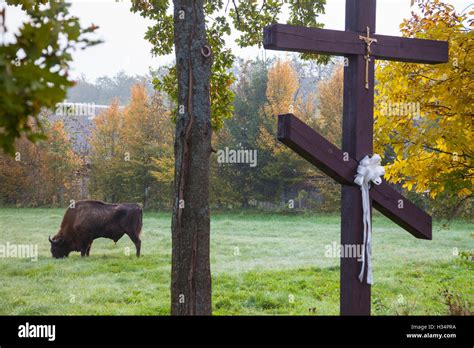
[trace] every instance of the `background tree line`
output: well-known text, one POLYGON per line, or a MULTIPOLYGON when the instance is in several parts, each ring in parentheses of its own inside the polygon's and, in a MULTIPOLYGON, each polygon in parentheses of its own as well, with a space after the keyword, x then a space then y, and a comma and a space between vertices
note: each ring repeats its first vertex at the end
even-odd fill
MULTIPOLYGON (((64 205, 71 199, 95 198, 111 202, 118 201, 140 202, 148 209, 170 209, 173 200, 172 189, 174 171, 172 103, 166 94, 152 90, 151 77, 166 73, 162 69, 145 76, 131 76, 121 73, 112 78, 104 77, 92 83, 83 79, 69 92, 68 101, 81 102, 108 103, 110 107, 91 121, 86 151, 78 151, 74 143, 77 134, 68 127, 67 120, 43 113, 48 141, 33 145, 24 138, 17 141, 17 157, 0 154, 0 201, 4 204, 27 206, 64 205)), ((276 140, 277 114, 292 112, 340 147, 341 139, 343 66, 337 60, 325 66, 295 58, 288 60, 237 60, 232 69, 237 78, 232 87, 235 98, 232 118, 223 120, 225 126, 213 136, 213 148, 217 151, 225 148, 257 150, 257 167, 244 163, 218 163, 216 154, 211 155, 211 206, 215 209, 262 209, 281 210, 331 212, 339 210, 340 187, 276 140)), ((442 33, 435 31, 431 38, 450 39, 456 50, 458 66, 435 70, 427 83, 415 73, 424 76, 431 71, 408 72, 410 65, 399 63, 383 63, 379 65, 377 77, 376 144, 378 153, 384 153, 390 179, 413 200, 439 216, 469 215, 472 211, 472 168, 470 162, 472 147, 469 119, 472 114, 470 106, 461 101, 470 99, 469 89, 458 88, 468 82, 470 61, 466 53, 472 45, 471 31, 463 31, 461 19, 441 18, 450 24, 442 33), (380 106, 387 100, 408 100, 402 87, 407 75, 411 80, 415 100, 424 102, 423 110, 427 112, 426 123, 409 115, 386 115, 380 106), (437 94, 443 105, 433 105, 426 95, 426 86, 433 86, 438 80, 437 94), (453 123, 467 123, 462 132, 453 123), (453 110, 447 117, 440 110, 453 110), (399 84, 388 83, 397 77, 399 84), (458 97, 453 99, 453 87, 458 97), (426 134, 421 140, 416 134, 426 134)), ((409 36, 411 26, 407 21, 405 31, 409 36)))
MULTIPOLYGON (((16 158, 0 155, 0 178, 4 178, 0 193, 1 203, 25 206, 64 205, 71 199, 94 198, 112 202, 119 201, 141 202, 145 208, 170 209, 172 200, 173 164, 173 124, 170 113, 169 100, 159 92, 153 92, 144 76, 131 77, 121 73, 113 78, 100 78, 94 84, 83 79, 69 93, 69 102, 110 102, 110 107, 88 123, 81 123, 82 127, 90 127, 87 151, 78 151, 75 145, 76 132, 68 127, 69 116, 59 118, 45 111, 42 116, 47 126, 48 142, 32 144, 21 138, 18 142, 16 158), (118 98, 111 98, 114 92, 118 98)), ((233 86, 235 97, 233 118, 224 121, 225 127, 214 135, 213 146, 216 150, 224 148, 257 150, 258 164, 254 169, 247 164, 218 164, 216 155, 212 157, 212 205, 221 209, 246 208, 258 205, 263 208, 284 208, 293 199, 296 208, 322 208, 326 211, 337 210, 337 205, 331 204, 339 195, 337 187, 303 160, 278 143, 274 136, 276 129, 276 114, 291 111, 314 126, 340 135, 339 115, 334 115, 342 110, 342 88, 335 93, 326 87, 333 81, 340 85, 342 69, 331 65, 324 67, 295 59, 291 61, 240 61, 233 67, 239 79, 233 86), (322 95, 316 96, 314 85, 319 83, 322 95), (330 81, 322 81, 330 76, 330 81)))

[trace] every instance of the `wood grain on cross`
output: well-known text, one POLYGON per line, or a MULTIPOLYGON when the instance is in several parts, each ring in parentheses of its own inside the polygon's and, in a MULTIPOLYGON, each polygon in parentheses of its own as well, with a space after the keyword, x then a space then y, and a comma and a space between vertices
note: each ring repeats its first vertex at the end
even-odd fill
MULTIPOLYGON (((373 147, 374 62, 375 59, 431 64, 448 62, 448 42, 395 37, 375 34, 376 0, 346 0, 346 31, 329 30, 277 24, 272 25, 264 29, 264 47, 268 49, 299 52, 320 53, 347 57, 348 64, 344 72, 343 130, 342 151, 291 114, 279 115, 278 139, 338 182, 342 184, 341 231, 341 245, 363 245, 363 224, 361 194, 359 187, 353 181, 359 161, 367 155, 372 155, 373 147)), ((373 186, 369 194, 374 207, 396 223, 418 238, 431 239, 432 234, 431 217, 405 198, 385 182, 378 186, 373 186)), ((370 315, 370 285, 359 281, 360 263, 357 258, 341 257, 340 298, 340 311, 342 315, 370 315)))

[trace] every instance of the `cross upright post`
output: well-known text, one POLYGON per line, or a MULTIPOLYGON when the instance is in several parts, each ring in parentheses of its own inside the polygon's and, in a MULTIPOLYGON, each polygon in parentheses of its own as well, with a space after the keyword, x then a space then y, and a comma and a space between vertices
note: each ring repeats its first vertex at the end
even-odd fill
MULTIPOLYGON (((371 155, 373 151, 373 111, 374 89, 374 59, 367 58, 363 55, 347 55, 348 66, 344 70, 342 150, 358 162, 366 155, 371 155)), ((342 257, 340 261, 340 315, 370 315, 371 305, 371 285, 359 281, 360 264, 356 258, 342 257)), ((359 187, 352 185, 342 185, 341 212, 341 248, 345 251, 345 245, 363 245, 363 220, 361 194, 359 187)), ((346 0, 346 17, 345 30, 355 32, 364 35, 369 27, 369 32, 375 32, 376 22, 376 0, 346 0)), ((363 275, 367 276, 366 269, 363 275)))
MULTIPOLYGON (((395 37, 376 34, 376 0, 346 0, 346 16, 345 31, 330 30, 280 24, 274 24, 264 29, 264 48, 269 49, 287 51, 317 53, 345 56, 347 63, 344 73, 343 121, 342 151, 329 142, 291 114, 279 115, 278 132, 278 139, 337 181, 342 184, 341 219, 341 250, 349 250, 345 246, 353 247, 364 244, 363 208, 360 188, 353 183, 357 165, 365 156, 373 154, 374 59, 433 64, 448 62, 448 42, 395 37)), ((432 225, 430 216, 418 208, 386 183, 382 182, 381 186, 375 186, 370 190, 369 209, 373 205, 383 214, 418 238, 432 239, 432 225)), ((340 315, 371 315, 371 287, 367 282, 367 263, 365 263, 364 278, 362 283, 359 279, 360 263, 357 257, 341 257, 340 270, 340 315)))

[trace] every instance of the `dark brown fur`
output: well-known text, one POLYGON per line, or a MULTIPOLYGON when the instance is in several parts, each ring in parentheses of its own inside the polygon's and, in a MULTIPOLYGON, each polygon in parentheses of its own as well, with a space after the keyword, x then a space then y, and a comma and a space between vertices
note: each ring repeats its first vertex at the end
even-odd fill
POLYGON ((53 257, 58 258, 67 257, 71 251, 80 251, 82 256, 89 256, 92 243, 96 238, 108 238, 116 242, 126 233, 135 245, 137 258, 140 254, 141 244, 140 236, 142 225, 142 208, 137 204, 131 204, 127 203, 119 204, 108 204, 100 201, 88 200, 75 202, 75 208, 68 208, 63 218, 59 232, 50 240, 51 244, 51 250, 53 257))

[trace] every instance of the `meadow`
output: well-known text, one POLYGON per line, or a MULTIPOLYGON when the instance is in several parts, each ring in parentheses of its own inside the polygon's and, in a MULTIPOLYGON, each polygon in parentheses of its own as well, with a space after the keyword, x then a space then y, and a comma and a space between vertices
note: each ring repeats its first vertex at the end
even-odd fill
MULTIPOLYGON (((89 258, 81 258, 79 253, 72 253, 69 258, 58 260, 52 258, 49 249, 48 235, 54 235, 57 231, 65 209, 2 208, 0 212, 0 244, 38 244, 38 260, 8 257, 0 258, 0 315, 169 315, 170 260, 171 256, 170 213, 145 212, 142 236, 142 258, 136 258, 133 244, 126 235, 115 245, 110 239, 95 240, 89 258)), ((327 247, 340 241, 340 220, 338 215, 289 215, 240 212, 236 213, 216 213, 212 215, 211 236, 211 253, 213 284, 213 314, 218 315, 339 315, 339 258, 326 256, 327 247)), ((453 221, 448 230, 435 222, 432 241, 416 239, 383 216, 375 214, 373 220, 373 272, 375 284, 372 288, 372 315, 427 315, 468 314, 473 312, 474 300, 474 284, 472 255, 474 248, 474 223, 464 221, 453 221)))

